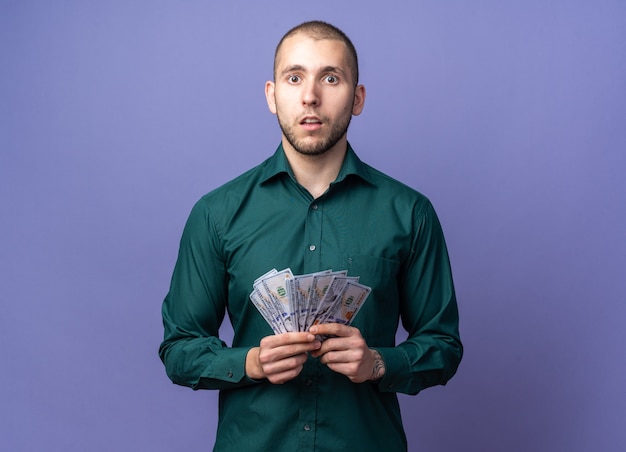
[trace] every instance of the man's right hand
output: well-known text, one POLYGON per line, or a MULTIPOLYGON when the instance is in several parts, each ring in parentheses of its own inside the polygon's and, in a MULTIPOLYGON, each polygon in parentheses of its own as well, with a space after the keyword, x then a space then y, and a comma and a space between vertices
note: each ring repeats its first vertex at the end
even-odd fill
POLYGON ((321 342, 312 334, 307 332, 290 332, 264 337, 260 342, 260 346, 250 349, 246 357, 245 369, 248 377, 259 380, 265 378, 274 384, 282 384, 298 376, 301 371, 310 351, 318 350, 321 346, 321 342))

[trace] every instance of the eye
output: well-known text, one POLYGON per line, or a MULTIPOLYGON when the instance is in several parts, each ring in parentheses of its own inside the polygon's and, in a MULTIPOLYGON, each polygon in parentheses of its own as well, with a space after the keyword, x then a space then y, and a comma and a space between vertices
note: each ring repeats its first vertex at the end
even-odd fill
POLYGON ((338 77, 337 77, 334 75, 330 74, 325 76, 324 81, 329 84, 334 84, 338 83, 338 77))
POLYGON ((297 75, 291 75, 289 76, 288 77, 288 82, 294 84, 294 83, 298 83, 300 81, 300 77, 297 75))

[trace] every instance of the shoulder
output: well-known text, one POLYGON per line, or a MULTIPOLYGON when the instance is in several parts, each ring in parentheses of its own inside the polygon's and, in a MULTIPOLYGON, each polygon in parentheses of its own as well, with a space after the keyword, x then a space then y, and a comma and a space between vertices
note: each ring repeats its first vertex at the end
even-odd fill
POLYGON ((404 206, 404 208, 416 208, 419 210, 432 208, 432 204, 426 195, 414 188, 379 170, 366 163, 362 162, 363 166, 367 173, 368 178, 372 185, 380 195, 389 199, 391 203, 397 206, 399 204, 404 206))
POLYGON ((248 170, 235 178, 208 192, 199 199, 196 205, 204 206, 205 208, 218 209, 222 209, 239 205, 242 201, 248 198, 251 192, 255 190, 263 181, 266 176, 265 168, 269 159, 248 170))
POLYGON ((253 192, 261 183, 265 173, 263 170, 267 160, 266 161, 248 170, 235 178, 212 190, 200 197, 193 205, 189 214, 186 228, 214 229, 216 231, 222 230, 225 226, 225 224, 235 213, 245 201, 251 197, 253 192))

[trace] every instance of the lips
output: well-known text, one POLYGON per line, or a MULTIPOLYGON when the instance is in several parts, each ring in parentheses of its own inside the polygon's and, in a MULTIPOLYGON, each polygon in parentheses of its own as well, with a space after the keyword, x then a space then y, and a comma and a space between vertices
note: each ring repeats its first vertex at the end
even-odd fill
POLYGON ((318 117, 314 116, 305 116, 300 122, 300 124, 321 124, 321 120, 318 117))
POLYGON ((300 124, 305 130, 310 131, 315 131, 322 127, 322 122, 318 117, 314 116, 306 116, 301 119, 300 124))

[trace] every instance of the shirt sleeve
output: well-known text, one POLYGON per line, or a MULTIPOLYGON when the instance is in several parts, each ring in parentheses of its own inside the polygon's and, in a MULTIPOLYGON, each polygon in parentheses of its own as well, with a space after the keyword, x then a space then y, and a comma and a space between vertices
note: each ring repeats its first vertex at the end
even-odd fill
POLYGON ((195 389, 226 389, 255 383, 245 375, 245 359, 250 348, 230 348, 217 335, 225 315, 228 293, 228 278, 226 266, 220 252, 218 232, 211 221, 209 210, 204 201, 200 200, 192 209, 182 235, 178 257, 173 274, 169 291, 163 303, 162 310, 164 329, 164 339, 159 348, 159 355, 165 366, 168 377, 175 383, 195 389))
POLYGON ((386 392, 399 392, 409 394, 415 394, 428 387, 436 385, 444 385, 455 374, 462 357, 463 349, 460 338, 458 309, 448 254, 440 223, 430 202, 426 202, 423 208, 414 211, 414 223, 416 227, 410 253, 399 277, 400 309, 401 321, 408 334, 408 339, 395 347, 377 348, 385 363, 385 374, 378 384, 379 390, 386 392))

